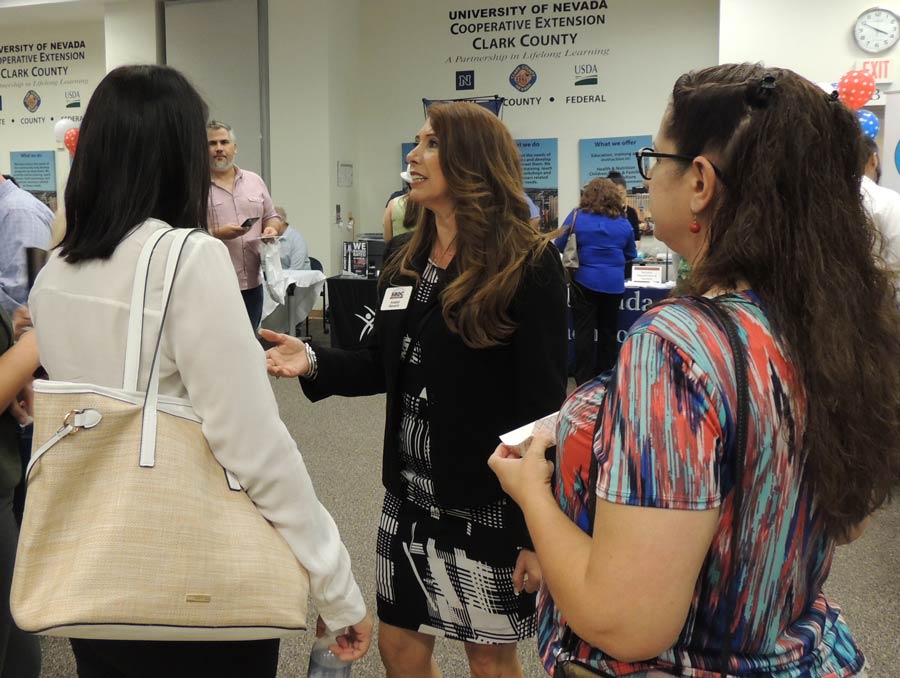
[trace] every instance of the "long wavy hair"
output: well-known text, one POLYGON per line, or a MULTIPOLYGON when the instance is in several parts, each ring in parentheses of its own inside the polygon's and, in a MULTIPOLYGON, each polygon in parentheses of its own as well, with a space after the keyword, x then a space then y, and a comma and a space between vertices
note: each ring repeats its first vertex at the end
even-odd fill
POLYGON ((806 473, 828 532, 838 538, 891 498, 892 487, 900 481, 900 321, 893 278, 880 255, 881 242, 864 209, 860 194, 860 129, 854 113, 808 81, 788 70, 746 64, 718 66, 684 75, 675 83, 665 131, 683 155, 716 154, 726 181, 714 205, 705 254, 695 266, 688 280, 689 293, 702 293, 717 287, 731 289, 743 279, 759 295, 772 325, 801 376, 808 398, 808 422, 805 434, 806 473))
MULTIPOLYGON (((510 314, 510 306, 526 270, 549 243, 529 224, 530 210, 525 198, 519 152, 516 143, 503 123, 483 107, 470 103, 448 103, 429 106, 428 117, 439 144, 439 162, 454 204, 457 228, 456 254, 452 265, 459 273, 441 293, 442 314, 451 331, 456 332, 468 347, 483 348, 506 343, 517 328, 510 314)), ((382 277, 383 285, 399 277, 420 279, 414 263, 425 259, 436 241, 435 214, 423 208, 411 239, 386 266, 382 277)))

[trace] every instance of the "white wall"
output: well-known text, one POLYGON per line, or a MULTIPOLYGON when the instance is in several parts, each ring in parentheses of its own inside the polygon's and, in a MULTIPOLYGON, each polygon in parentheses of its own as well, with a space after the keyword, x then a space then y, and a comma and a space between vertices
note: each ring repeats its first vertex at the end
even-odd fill
MULTIPOLYGON (((532 58, 534 51, 563 52, 567 47, 474 49, 471 34, 451 35, 449 11, 489 7, 483 0, 430 1, 394 0, 390 2, 363 2, 360 7, 360 64, 358 90, 360 213, 364 231, 378 226, 388 194, 399 187, 400 143, 411 140, 423 122, 422 97, 445 98, 495 94, 522 99, 541 97, 541 104, 505 107, 502 117, 516 138, 558 137, 560 212, 564 214, 576 202, 579 192, 578 139, 591 137, 654 134, 676 77, 688 70, 718 63, 718 0, 634 0, 610 2, 608 9, 590 13, 606 14, 606 25, 484 34, 485 38, 509 35, 518 41, 523 32, 535 35, 578 33, 572 50, 610 49, 609 54, 532 58), (526 63, 538 73, 538 79, 529 91, 520 93, 509 84, 509 74, 518 63, 526 63), (597 87, 574 87, 574 65, 592 63, 600 70, 597 87), (472 91, 455 91, 455 71, 475 70, 476 88, 472 91), (604 95, 605 104, 566 104, 566 96, 604 95), (457 63, 456 59, 487 55, 507 58, 498 62, 457 63)), ((525 18, 533 17, 529 5, 525 18)))
POLYGON ((270 109, 272 182, 270 188, 274 201, 285 207, 290 223, 306 237, 311 256, 321 259, 327 274, 338 273, 340 268, 339 245, 352 234, 335 226, 335 205, 341 203, 344 218, 349 212, 358 215, 358 190, 360 178, 357 161, 357 122, 363 113, 356 106, 358 99, 354 96, 358 75, 359 1, 355 0, 328 3, 317 0, 269 0, 270 109), (350 188, 337 188, 337 160, 354 163, 354 185, 350 188))
POLYGON ((106 50, 105 57, 107 72, 119 66, 133 64, 164 63, 164 37, 156 0, 130 0, 105 6, 104 22, 106 50))
POLYGON ((813 0, 720 0, 720 29, 719 52, 720 63, 751 61, 761 61, 768 65, 789 68, 815 82, 835 82, 846 72, 862 65, 865 60, 888 58, 892 60, 891 71, 900 66, 896 61, 898 54, 897 46, 883 55, 871 56, 858 49, 851 34, 857 16, 865 10, 879 4, 900 13, 900 5, 895 0, 881 3, 870 0, 845 0, 835 1, 813 0))
MULTIPOLYGON (((767 65, 788 68, 817 83, 835 83, 848 71, 864 68, 868 60, 889 60, 888 77, 878 77, 878 91, 867 108, 879 118, 880 130, 876 140, 882 148, 885 134, 884 93, 897 88, 900 81, 900 49, 896 46, 883 54, 869 55, 858 48, 853 37, 853 26, 860 13, 878 4, 872 0, 842 0, 838 2, 824 2, 820 0, 753 0, 720 0, 720 32, 719 53, 720 63, 745 62, 762 62, 767 65)), ((900 14, 900 3, 893 1, 880 4, 900 14)))
POLYGON ((355 223, 354 231, 342 230, 336 226, 331 226, 330 245, 333 271, 338 272, 341 253, 341 243, 355 234, 366 232, 381 232, 380 222, 373 227, 371 222, 359 219, 359 198, 362 178, 359 163, 360 148, 357 133, 359 122, 366 114, 357 95, 358 82, 363 76, 360 71, 359 38, 361 27, 360 18, 360 0, 343 0, 330 3, 329 29, 330 41, 328 54, 329 88, 330 161, 325 170, 330 176, 332 210, 337 203, 342 205, 342 220, 347 224, 351 214, 355 223), (353 186, 340 188, 337 184, 337 162, 353 164, 353 186))
POLYGON ((187 75, 208 104, 211 118, 225 122, 232 126, 237 136, 238 155, 235 160, 237 165, 257 173, 261 172, 258 37, 256 0, 198 0, 193 2, 167 4, 165 8, 166 62, 187 75))

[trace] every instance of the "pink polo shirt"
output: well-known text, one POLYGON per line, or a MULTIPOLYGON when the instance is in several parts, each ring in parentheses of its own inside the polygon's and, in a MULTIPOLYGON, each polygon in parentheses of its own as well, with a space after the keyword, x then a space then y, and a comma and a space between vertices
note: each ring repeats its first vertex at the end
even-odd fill
POLYGON ((243 235, 237 238, 222 241, 229 251, 241 290, 253 289, 263 283, 260 264, 259 240, 266 222, 278 217, 266 186, 261 177, 254 173, 234 166, 235 176, 232 191, 228 191, 211 177, 208 220, 210 228, 227 224, 239 224, 251 217, 259 217, 258 221, 243 235))

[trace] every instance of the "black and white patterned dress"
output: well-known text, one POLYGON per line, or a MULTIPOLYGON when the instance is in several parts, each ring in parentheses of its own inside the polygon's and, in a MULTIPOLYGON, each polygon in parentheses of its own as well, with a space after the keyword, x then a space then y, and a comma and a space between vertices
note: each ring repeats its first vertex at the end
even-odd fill
POLYGON ((490 505, 467 509, 444 509, 436 503, 433 486, 428 416, 428 396, 421 364, 441 357, 423 355, 420 344, 409 337, 410 328, 416 328, 430 300, 443 289, 445 272, 429 261, 409 306, 407 332, 401 348, 405 366, 401 379, 402 401, 400 444, 401 466, 405 489, 404 497, 386 491, 377 542, 377 599, 379 620, 393 625, 431 635, 485 644, 512 643, 535 634, 535 595, 515 594, 511 580, 519 550, 505 526, 505 499, 490 505))

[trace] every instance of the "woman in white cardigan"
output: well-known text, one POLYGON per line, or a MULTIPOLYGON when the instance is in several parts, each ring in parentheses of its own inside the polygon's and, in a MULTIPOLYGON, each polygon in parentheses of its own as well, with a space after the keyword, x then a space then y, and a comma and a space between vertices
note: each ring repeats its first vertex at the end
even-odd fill
MULTIPOLYGON (((141 246, 156 230, 171 227, 205 227, 210 176, 205 129, 207 106, 181 73, 164 66, 128 66, 110 72, 94 92, 81 126, 79 144, 65 193, 67 231, 39 277, 30 300, 42 361, 52 379, 121 388, 131 288, 141 246)), ((230 257, 222 243, 202 232, 189 238, 180 261, 161 341, 160 393, 188 399, 203 422, 204 433, 217 460, 237 477, 261 512, 278 529, 310 575, 310 591, 324 624, 335 630, 347 627, 334 649, 345 659, 359 659, 368 650, 372 625, 335 523, 317 498, 297 446, 281 420, 267 376, 264 355, 248 324, 230 257)), ((207 643, 88 640, 71 639, 81 676, 276 676, 279 640, 207 643)), ((163 238, 152 261, 145 304, 144 347, 155 344, 161 308, 163 267, 170 238, 163 238)), ((153 351, 143 350, 139 386, 146 385, 153 351)))

